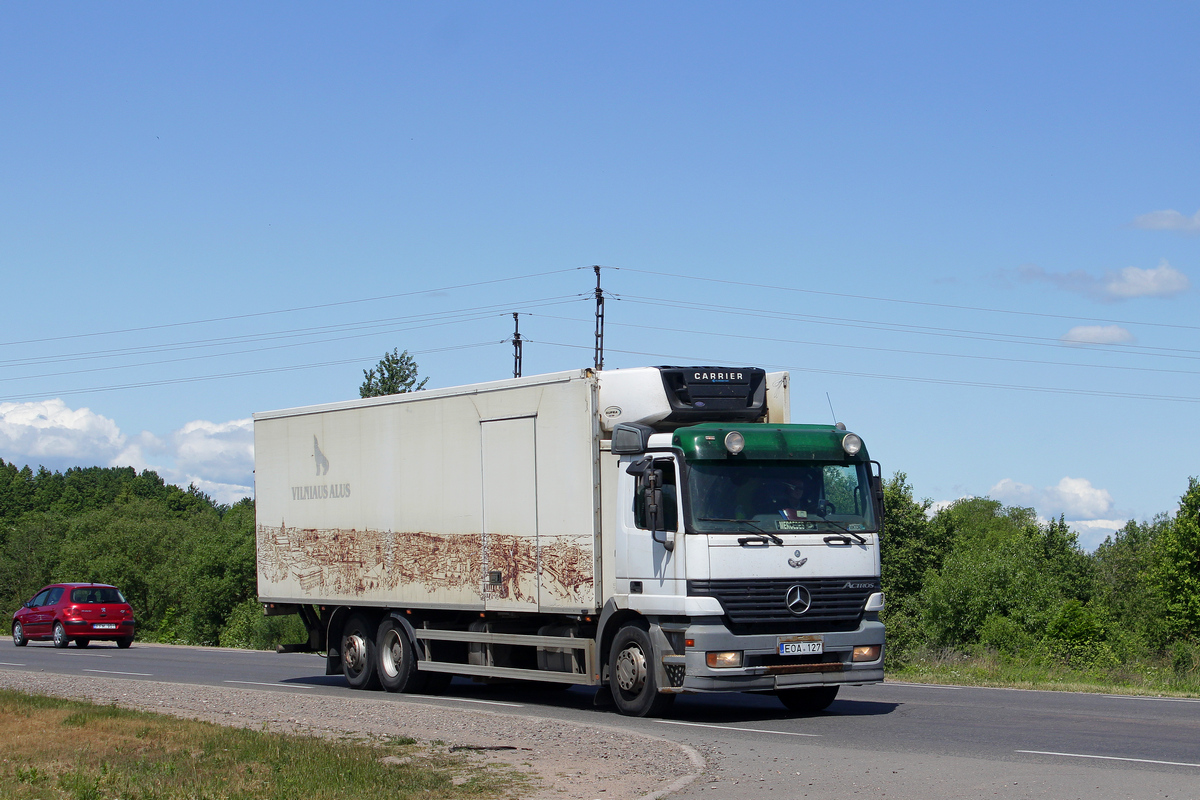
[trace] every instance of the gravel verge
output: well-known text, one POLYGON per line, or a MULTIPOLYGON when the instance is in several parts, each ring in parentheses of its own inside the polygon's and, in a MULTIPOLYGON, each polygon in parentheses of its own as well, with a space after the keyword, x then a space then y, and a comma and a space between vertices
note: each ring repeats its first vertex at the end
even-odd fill
POLYGON ((508 764, 534 774, 541 782, 527 800, 558 800, 565 798, 624 800, 660 798, 689 784, 706 766, 698 752, 685 745, 608 726, 575 724, 557 720, 479 710, 461 710, 390 695, 386 701, 363 697, 306 696, 296 692, 175 684, 131 679, 72 676, 0 670, 0 688, 89 701, 243 727, 336 738, 351 736, 367 738, 409 736, 428 746, 438 740, 449 746, 513 749, 471 751, 479 760, 508 764))

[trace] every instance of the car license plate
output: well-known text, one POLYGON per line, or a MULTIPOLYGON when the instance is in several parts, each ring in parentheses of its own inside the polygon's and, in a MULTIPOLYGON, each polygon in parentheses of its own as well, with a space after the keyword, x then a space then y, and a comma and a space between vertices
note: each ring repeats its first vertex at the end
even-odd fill
POLYGON ((809 636, 779 637, 777 642, 779 655, 786 656, 823 654, 823 636, 809 636))
POLYGON ((93 623, 93 629, 100 630, 111 630, 116 629, 117 625, 114 623, 93 623))

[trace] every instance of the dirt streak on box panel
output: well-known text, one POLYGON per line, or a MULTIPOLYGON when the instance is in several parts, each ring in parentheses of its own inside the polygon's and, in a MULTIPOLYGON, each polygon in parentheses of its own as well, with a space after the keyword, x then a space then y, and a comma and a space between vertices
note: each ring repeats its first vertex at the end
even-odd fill
POLYGON ((529 602, 533 611, 540 601, 536 594, 538 585, 552 597, 542 598, 548 605, 590 607, 594 601, 592 554, 584 545, 591 537, 544 537, 539 546, 531 537, 497 534, 466 534, 440 535, 429 533, 287 527, 257 526, 259 585, 273 587, 276 594, 290 594, 285 585, 294 581, 303 596, 326 600, 345 598, 421 603, 448 591, 472 600, 501 599, 529 602), (489 583, 489 573, 499 573, 500 583, 489 583))

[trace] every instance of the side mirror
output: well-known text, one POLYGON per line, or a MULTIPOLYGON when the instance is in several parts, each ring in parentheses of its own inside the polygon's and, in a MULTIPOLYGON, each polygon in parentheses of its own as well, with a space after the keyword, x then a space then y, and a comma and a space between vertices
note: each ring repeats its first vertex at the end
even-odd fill
POLYGON ((878 462, 871 461, 870 486, 872 493, 874 506, 877 517, 877 526, 880 534, 882 534, 884 526, 884 517, 885 513, 884 506, 884 491, 881 472, 881 467, 878 462))
POLYGON ((675 543, 673 533, 664 530, 662 539, 658 538, 657 534, 664 519, 662 483, 662 469, 645 469, 640 478, 640 484, 642 488, 647 524, 654 541, 662 543, 666 551, 673 551, 675 543))

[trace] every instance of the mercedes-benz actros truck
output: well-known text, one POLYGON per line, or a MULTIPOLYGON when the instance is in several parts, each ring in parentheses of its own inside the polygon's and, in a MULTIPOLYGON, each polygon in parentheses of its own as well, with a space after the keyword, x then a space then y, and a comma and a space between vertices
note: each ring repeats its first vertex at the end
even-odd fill
POLYGON ((341 673, 352 688, 438 693, 454 677, 596 686, 624 715, 661 715, 678 693, 772 692, 791 710, 808 713, 829 706, 840 686, 882 682, 884 635, 880 578, 882 476, 860 437, 843 426, 789 423, 789 375, 755 368, 650 367, 599 371, 588 369, 254 414, 258 594, 267 614, 299 614, 310 636, 303 648, 326 654, 328 674, 341 673))

